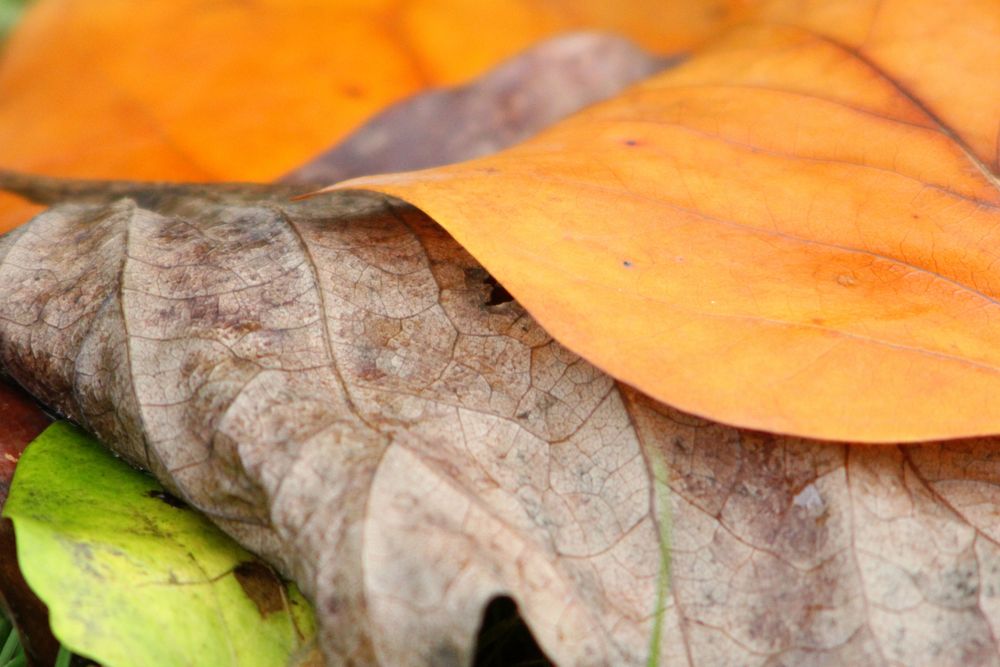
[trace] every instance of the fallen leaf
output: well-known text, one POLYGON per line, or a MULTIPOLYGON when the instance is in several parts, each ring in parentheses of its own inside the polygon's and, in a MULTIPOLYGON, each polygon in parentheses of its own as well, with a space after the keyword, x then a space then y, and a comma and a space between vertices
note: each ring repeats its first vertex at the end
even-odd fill
POLYGON ((1000 665, 1000 550, 996 532, 999 441, 995 438, 887 447, 834 444, 741 430, 694 418, 623 388, 642 441, 661 458, 670 492, 671 597, 665 611, 665 644, 674 641, 662 664, 818 665, 1000 665))
MULTIPOLYGON (((627 0, 611 6, 602 0, 337 0, 258 0, 252 3, 163 0, 129 1, 37 0, 6 44, 0 62, 0 166, 34 172, 85 177, 117 177, 178 180, 269 180, 283 174, 342 137, 389 104, 429 86, 459 84, 540 39, 569 29, 609 29, 637 39, 647 48, 668 53, 691 47, 743 11, 743 0, 627 0)), ((35 211, 8 197, 0 202, 0 232, 27 219, 35 211)))
POLYGON ((282 182, 322 184, 362 175, 424 168, 475 158, 512 146, 585 106, 607 98, 631 84, 679 61, 675 58, 655 58, 626 39, 599 33, 573 33, 544 41, 461 87, 424 92, 387 108, 328 151, 284 176, 282 182))
POLYGON ((729 30, 684 63, 499 155, 422 172, 354 180, 337 187, 373 189, 406 199, 439 222, 512 292, 554 337, 613 376, 668 404, 721 422, 802 436, 864 442, 916 441, 1000 433, 1000 334, 995 326, 999 280, 994 232, 1000 225, 1000 8, 995 0, 959 2, 850 0, 836 3, 770 2, 753 21, 729 30))
MULTIPOLYGON (((556 345, 513 303, 487 307, 488 276, 439 228, 409 209, 390 208, 379 198, 338 198, 340 214, 330 214, 328 201, 287 202, 292 189, 114 186, 118 200, 101 206, 94 197, 107 185, 72 185, 79 202, 60 205, 4 238, 0 271, 0 357, 7 372, 165 482, 169 489, 296 580, 316 603, 329 663, 460 664, 468 661, 483 609, 493 597, 509 592, 546 651, 564 664, 636 663, 645 659, 660 564, 643 458, 611 379, 556 345)), ((60 195, 58 183, 40 182, 34 194, 60 195)))
POLYGON ((497 283, 442 230, 414 209, 373 196, 339 195, 289 202, 293 187, 169 186, 31 181, 34 195, 58 205, 0 241, 0 359, 6 372, 95 432, 129 459, 152 470, 177 494, 298 581, 316 605, 327 664, 467 665, 482 611, 496 596, 510 595, 549 658, 568 665, 803 664, 1000 664, 1000 550, 996 533, 997 440, 986 438, 920 447, 850 447, 731 428, 682 413, 619 384, 551 339, 514 300, 489 305, 497 283))
POLYGON ((261 564, 202 517, 184 506, 164 501, 162 488, 152 478, 127 467, 79 430, 63 422, 47 429, 26 451, 3 515, 14 522, 19 560, 27 583, 48 604, 53 632, 67 646, 107 667, 159 666, 288 665, 307 646, 315 629, 311 609, 294 587, 286 587, 267 566, 261 564))

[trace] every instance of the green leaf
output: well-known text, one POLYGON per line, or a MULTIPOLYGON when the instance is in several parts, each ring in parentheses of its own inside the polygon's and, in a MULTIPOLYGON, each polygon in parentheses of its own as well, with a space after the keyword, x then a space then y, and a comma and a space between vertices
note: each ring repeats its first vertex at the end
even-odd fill
POLYGON ((28 0, 0 0, 0 40, 3 40, 6 35, 16 24, 23 10, 28 3, 28 0))
POLYGON ((0 667, 10 667, 24 661, 24 652, 21 646, 17 632, 12 623, 0 612, 0 667))
POLYGON ((271 570, 202 517, 167 494, 155 480, 117 460, 87 434, 66 423, 56 423, 28 446, 19 463, 3 514, 14 521, 19 563, 27 583, 49 607, 53 633, 67 647, 108 667, 196 665, 254 667, 299 664, 312 643, 316 629, 312 609, 295 587, 281 582, 271 570))

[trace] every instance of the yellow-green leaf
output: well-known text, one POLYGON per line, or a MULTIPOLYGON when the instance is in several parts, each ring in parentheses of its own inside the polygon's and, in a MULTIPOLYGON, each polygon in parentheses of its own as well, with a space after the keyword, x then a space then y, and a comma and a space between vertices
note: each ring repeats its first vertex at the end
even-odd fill
POLYGON ((27 448, 19 464, 4 514, 15 523, 18 557, 26 581, 49 607, 53 632, 66 646, 109 667, 195 665, 252 667, 297 664, 316 633, 312 609, 294 586, 282 582, 272 571, 198 514, 169 494, 152 478, 132 469, 106 452, 96 441, 67 423, 52 426, 27 448))

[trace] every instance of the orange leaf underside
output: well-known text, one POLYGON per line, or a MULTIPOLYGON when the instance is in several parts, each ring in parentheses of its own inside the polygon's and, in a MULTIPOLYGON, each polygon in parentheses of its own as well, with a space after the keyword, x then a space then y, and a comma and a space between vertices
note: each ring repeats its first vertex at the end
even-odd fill
POLYGON ((998 135, 1000 126, 1000 5, 990 0, 945 3, 855 0, 836 3, 771 2, 753 22, 731 29, 685 64, 561 124, 519 147, 495 156, 439 169, 349 181, 338 188, 369 188, 404 198, 425 211, 453 234, 563 343, 620 379, 664 402, 725 423, 808 437, 869 442, 920 441, 1000 432, 1000 331, 992 324, 1000 314, 998 135))
MULTIPOLYGON (((195 0, 104 0, 39 0, 4 49, 0 65, 0 167, 63 176, 168 180, 271 180, 323 150, 390 103, 426 87, 463 82, 544 37, 567 29, 592 28, 618 31, 639 40, 646 47, 665 52, 689 48, 739 11, 741 0, 702 0, 696 3, 631 0, 611 6, 602 1, 536 0, 264 0, 252 3, 208 3, 195 0)), ((0 198, 0 232, 24 221, 33 210, 6 195, 0 198)))

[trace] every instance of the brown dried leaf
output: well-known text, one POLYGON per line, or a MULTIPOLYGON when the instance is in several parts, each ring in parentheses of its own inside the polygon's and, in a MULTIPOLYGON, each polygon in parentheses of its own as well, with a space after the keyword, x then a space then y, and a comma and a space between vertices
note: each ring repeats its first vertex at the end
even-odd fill
POLYGON ((422 93, 389 107, 328 151, 282 178, 287 183, 326 184, 352 177, 437 166, 489 154, 518 143, 581 108, 614 95, 627 86, 649 76, 680 59, 651 56, 626 38, 601 33, 573 33, 547 40, 504 63, 467 85, 422 93))
POLYGON ((548 656, 565 665, 642 665, 652 647, 663 664, 991 664, 1000 662, 995 626, 1000 620, 1000 552, 996 527, 996 439, 902 448, 853 447, 742 431, 693 418, 624 388, 557 344, 513 301, 490 306, 491 279, 450 237, 415 209, 372 196, 344 195, 289 203, 292 188, 112 185, 31 181, 19 185, 57 206, 0 241, 0 360, 7 371, 41 397, 92 429, 132 461, 153 470, 169 487, 297 580, 317 604, 328 664, 467 665, 482 610, 495 595, 511 595, 548 656))

